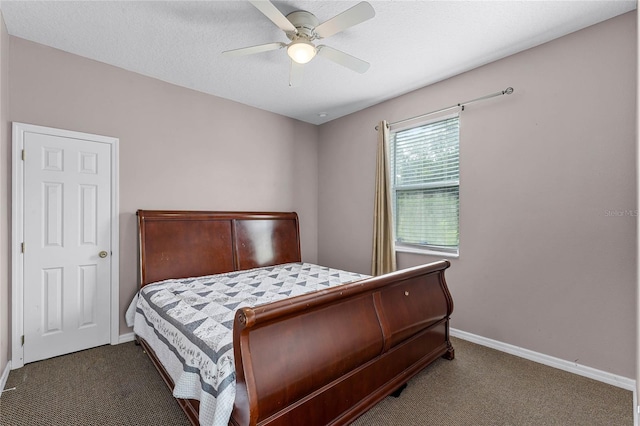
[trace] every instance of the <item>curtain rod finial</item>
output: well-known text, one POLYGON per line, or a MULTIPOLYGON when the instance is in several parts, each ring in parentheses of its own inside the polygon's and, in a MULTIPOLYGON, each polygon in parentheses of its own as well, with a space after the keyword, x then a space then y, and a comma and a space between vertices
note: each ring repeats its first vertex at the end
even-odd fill
POLYGON ((515 91, 514 90, 512 87, 508 87, 503 93, 504 94, 510 95, 511 94, 515 91))

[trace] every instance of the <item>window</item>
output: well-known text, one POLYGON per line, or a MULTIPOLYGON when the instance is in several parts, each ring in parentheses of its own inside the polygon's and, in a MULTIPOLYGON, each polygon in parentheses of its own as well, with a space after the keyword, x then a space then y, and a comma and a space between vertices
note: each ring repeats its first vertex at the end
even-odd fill
POLYGON ((396 245, 398 250, 428 250, 457 255, 459 240, 459 119, 457 115, 411 128, 390 132, 390 157, 391 187, 396 245))

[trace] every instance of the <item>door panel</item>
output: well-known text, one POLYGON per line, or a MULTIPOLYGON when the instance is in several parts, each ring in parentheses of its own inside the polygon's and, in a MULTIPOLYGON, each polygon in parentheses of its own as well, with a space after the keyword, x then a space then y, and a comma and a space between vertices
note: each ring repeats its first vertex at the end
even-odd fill
POLYGON ((26 132, 24 138, 25 156, 24 171, 24 363, 30 362, 105 344, 110 343, 111 229, 111 144, 73 138, 26 132), (98 255, 102 250, 108 255, 102 258, 98 255))

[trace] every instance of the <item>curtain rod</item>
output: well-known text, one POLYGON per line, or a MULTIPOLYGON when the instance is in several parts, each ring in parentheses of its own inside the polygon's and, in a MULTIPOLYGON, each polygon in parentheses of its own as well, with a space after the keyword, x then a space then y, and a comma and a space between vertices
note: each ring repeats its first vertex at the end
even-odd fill
MULTIPOLYGON (((399 124, 417 119, 426 117, 434 114, 446 111, 460 107, 464 109, 464 106, 467 105, 484 100, 503 95, 508 95, 512 94, 514 90, 511 86, 505 89, 505 90, 493 93, 488 95, 464 102, 444 108, 402 120, 387 124, 390 127, 399 124)), ((378 126, 376 126, 374 130, 378 130, 378 126)))

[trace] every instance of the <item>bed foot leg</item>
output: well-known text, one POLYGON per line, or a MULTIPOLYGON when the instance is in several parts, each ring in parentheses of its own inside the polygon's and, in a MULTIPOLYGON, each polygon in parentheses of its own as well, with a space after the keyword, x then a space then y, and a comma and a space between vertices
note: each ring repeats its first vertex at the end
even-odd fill
POLYGON ((134 340, 134 344, 137 346, 141 346, 141 344, 137 336, 136 336, 134 340))
POLYGON ((453 360, 455 357, 455 351, 453 347, 449 341, 447 345, 447 350, 443 356, 442 354, 442 357, 448 360, 453 360))
POLYGON ((392 393, 391 394, 394 398, 398 398, 406 387, 407 387, 407 385, 406 383, 402 385, 392 393))

